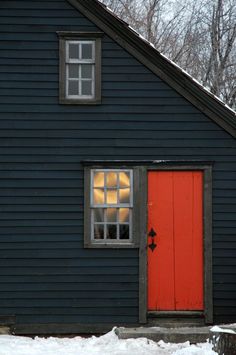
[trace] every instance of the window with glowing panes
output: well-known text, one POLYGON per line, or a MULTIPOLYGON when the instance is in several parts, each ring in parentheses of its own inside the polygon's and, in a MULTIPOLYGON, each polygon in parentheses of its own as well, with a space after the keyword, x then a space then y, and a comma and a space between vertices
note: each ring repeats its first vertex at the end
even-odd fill
POLYGON ((93 242, 102 243, 104 242, 109 243, 124 243, 132 241, 132 220, 133 198, 133 179, 132 170, 119 170, 115 169, 111 170, 103 170, 97 169, 91 171, 91 194, 90 198, 91 214, 91 236, 93 242))

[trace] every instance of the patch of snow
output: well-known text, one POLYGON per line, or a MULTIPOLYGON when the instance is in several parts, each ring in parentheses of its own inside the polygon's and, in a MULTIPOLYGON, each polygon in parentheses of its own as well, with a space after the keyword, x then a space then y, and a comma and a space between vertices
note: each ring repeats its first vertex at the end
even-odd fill
POLYGON ((225 327, 225 326, 229 327, 236 328, 236 323, 228 324, 229 323, 225 324, 221 324, 220 327, 225 327))
POLYGON ((218 326, 215 326, 211 328, 210 331, 215 332, 221 333, 225 333, 236 334, 236 332, 234 330, 225 328, 222 328, 218 326))
POLYGON ((177 64, 170 59, 165 55, 163 53, 159 52, 159 54, 163 57, 170 63, 180 70, 180 71, 186 75, 200 87, 207 93, 211 96, 213 97, 224 106, 229 110, 236 115, 236 112, 230 107, 221 99, 217 96, 212 93, 209 89, 201 84, 197 79, 190 75, 187 71, 182 68, 177 64))
POLYGON ((192 345, 188 342, 179 344, 165 343, 161 340, 158 344, 145 338, 121 340, 119 340, 114 330, 102 336, 98 337, 93 336, 89 338, 76 337, 74 338, 56 338, 52 337, 48 338, 41 338, 37 337, 34 339, 27 337, 23 337, 8 335, 0 335, 0 355, 171 355, 215 355, 216 353, 212 350, 212 346, 208 343, 192 345))
POLYGON ((208 344, 206 344, 203 346, 202 344, 199 344, 195 345, 191 345, 185 348, 178 350, 171 354, 176 355, 211 355, 215 354, 217 355, 217 353, 212 350, 212 345, 208 344))
MULTIPOLYGON (((153 160, 153 163, 164 163, 169 162, 169 160, 153 160)), ((152 327, 155 328, 159 328, 157 327, 152 327)))

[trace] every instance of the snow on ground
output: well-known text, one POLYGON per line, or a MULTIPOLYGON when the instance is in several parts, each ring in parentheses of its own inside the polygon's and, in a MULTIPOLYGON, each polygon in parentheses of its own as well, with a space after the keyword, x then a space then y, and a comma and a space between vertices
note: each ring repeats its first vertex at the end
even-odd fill
POLYGON ((0 355, 166 355, 170 354, 175 355, 215 355, 211 345, 207 343, 194 345, 190 345, 188 342, 181 344, 175 344, 165 343, 162 341, 156 343, 145 338, 123 340, 119 340, 113 329, 111 332, 99 337, 83 338, 79 337, 71 338, 55 338, 51 337, 46 339, 37 337, 34 339, 27 337, 23 337, 8 335, 0 335, 0 355))

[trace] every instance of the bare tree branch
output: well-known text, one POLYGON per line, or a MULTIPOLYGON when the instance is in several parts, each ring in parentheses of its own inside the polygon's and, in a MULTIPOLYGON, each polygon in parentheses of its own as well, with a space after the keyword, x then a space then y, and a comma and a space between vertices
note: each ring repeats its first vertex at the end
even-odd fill
POLYGON ((236 70, 236 0, 101 0, 114 10, 116 13, 156 46, 156 48, 184 69, 191 75, 198 80, 214 94, 218 96, 234 109, 236 109, 236 80, 235 76, 236 70))

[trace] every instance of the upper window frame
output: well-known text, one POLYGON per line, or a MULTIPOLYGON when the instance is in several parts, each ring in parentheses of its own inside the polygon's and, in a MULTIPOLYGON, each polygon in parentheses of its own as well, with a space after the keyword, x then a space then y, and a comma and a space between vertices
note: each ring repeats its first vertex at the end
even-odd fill
POLYGON ((101 39, 104 33, 100 32, 62 32, 57 32, 59 39, 59 104, 78 105, 96 105, 101 103, 101 39), (94 56, 93 60, 86 60, 84 59, 80 61, 79 59, 74 61, 76 63, 87 64, 94 64, 94 71, 92 81, 94 96, 68 96, 67 92, 68 86, 67 70, 69 62, 72 64, 74 60, 69 60, 68 55, 68 45, 73 42, 78 44, 84 42, 94 42, 93 52, 94 50, 94 56))

